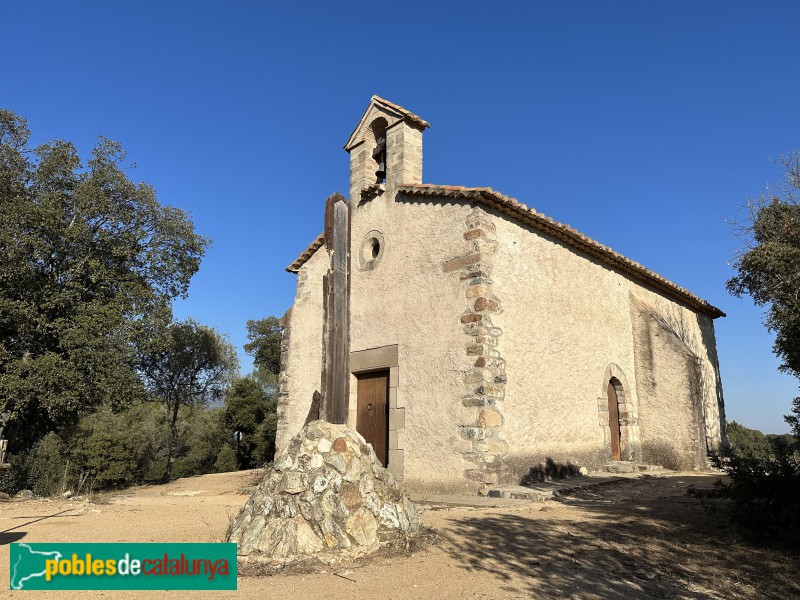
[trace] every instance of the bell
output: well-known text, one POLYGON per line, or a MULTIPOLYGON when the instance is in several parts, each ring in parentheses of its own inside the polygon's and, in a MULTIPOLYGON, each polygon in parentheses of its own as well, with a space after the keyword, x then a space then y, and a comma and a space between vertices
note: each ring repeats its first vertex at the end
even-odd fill
POLYGON ((380 180, 384 180, 386 178, 385 165, 385 161, 381 160, 378 165, 378 169, 375 172, 376 177, 380 180))
POLYGON ((383 181, 386 177, 386 167, 385 163, 386 159, 386 149, 385 138, 381 137, 376 140, 377 145, 372 154, 372 158, 379 164, 375 174, 379 181, 383 181))

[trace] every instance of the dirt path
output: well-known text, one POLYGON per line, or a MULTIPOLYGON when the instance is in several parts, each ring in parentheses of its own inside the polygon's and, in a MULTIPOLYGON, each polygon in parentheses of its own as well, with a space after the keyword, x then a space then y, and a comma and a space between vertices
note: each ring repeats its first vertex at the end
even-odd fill
MULTIPOLYGON (((286 572, 270 577, 240 577, 238 592, 213 592, 214 597, 266 599, 275 598, 321 599, 346 598, 416 599, 525 598, 712 598, 716 599, 753 598, 800 599, 800 557, 793 558, 749 544, 729 522, 721 502, 714 505, 715 510, 703 509, 701 501, 684 495, 688 485, 711 485, 716 476, 668 473, 588 490, 560 502, 532 503, 506 508, 425 509, 422 520, 438 535, 436 542, 415 553, 384 552, 360 562, 306 573, 286 572)), ((9 542, 174 541, 199 542, 220 541, 229 519, 248 498, 237 491, 252 482, 254 473, 243 472, 184 479, 162 486, 146 486, 95 503, 43 500, 0 502, 0 589, 8 590, 9 542)), ((61 592, 58 598, 161 598, 165 592, 61 592)), ((55 597, 51 592, 1 592, 11 598, 55 597)))

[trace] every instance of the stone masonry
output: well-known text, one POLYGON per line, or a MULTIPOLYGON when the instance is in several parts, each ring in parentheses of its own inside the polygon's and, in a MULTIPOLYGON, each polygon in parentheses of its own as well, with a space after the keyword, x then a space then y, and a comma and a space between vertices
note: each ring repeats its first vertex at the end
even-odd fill
MULTIPOLYGON (((394 189, 401 184, 422 183, 422 131, 430 125, 423 120, 398 106, 373 96, 371 106, 362 119, 362 124, 370 124, 381 119, 385 124, 386 146, 386 187, 394 189)), ((361 199, 362 190, 376 184, 375 171, 378 165, 372 158, 372 152, 375 147, 374 131, 368 126, 364 127, 358 126, 345 148, 350 154, 350 200, 361 199)))
MULTIPOLYGON (((287 368, 289 357, 289 343, 291 332, 291 309, 288 310, 280 320, 279 324, 282 328, 281 350, 280 363, 280 372, 278 382, 278 395, 277 408, 278 420, 276 426, 276 439, 282 439, 288 424, 286 416, 286 411, 289 400, 289 391, 287 377, 287 368)), ((305 278, 305 272, 297 278, 301 277, 305 278)), ((276 452, 280 452, 281 448, 276 448, 276 452)), ((298 284, 302 284, 301 280, 298 284)))
POLYGON ((483 492, 489 487, 498 484, 503 473, 503 458, 508 451, 507 443, 502 438, 503 416, 501 406, 504 399, 506 382, 505 363, 498 349, 498 339, 503 332, 493 325, 491 317, 502 310, 500 301, 494 293, 494 285, 491 277, 492 265, 497 248, 495 227, 484 210, 475 207, 467 217, 464 237, 468 247, 467 253, 446 262, 443 268, 445 273, 457 273, 464 285, 469 308, 460 316, 461 327, 467 336, 465 349, 468 365, 464 375, 464 384, 469 392, 461 398, 462 407, 459 428, 460 437, 466 440, 463 456, 475 466, 465 472, 465 478, 483 484, 483 492))
POLYGON ((392 475, 381 466, 371 446, 367 444, 361 435, 345 426, 313 420, 295 436, 272 468, 268 470, 254 493, 231 524, 226 541, 237 543, 238 555, 259 555, 265 558, 285 560, 297 557, 314 557, 326 562, 363 555, 396 538, 413 536, 421 527, 418 511, 403 493, 392 475))

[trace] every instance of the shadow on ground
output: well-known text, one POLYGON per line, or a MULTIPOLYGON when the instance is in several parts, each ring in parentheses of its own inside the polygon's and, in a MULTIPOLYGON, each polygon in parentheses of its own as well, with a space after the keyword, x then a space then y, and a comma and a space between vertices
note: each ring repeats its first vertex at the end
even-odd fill
POLYGON ((25 532, 0 532, 0 546, 7 545, 12 543, 17 542, 26 536, 28 534, 25 532))
POLYGON ((497 577, 499 590, 537 598, 800 598, 799 559, 746 543, 729 519, 725 502, 710 503, 684 495, 689 484, 712 485, 715 477, 689 476, 678 478, 644 478, 583 491, 560 502, 561 506, 545 505, 552 510, 496 513, 452 520, 445 533, 449 553, 464 569, 488 572, 497 577))
POLYGON ((27 521, 13 527, 0 531, 0 545, 6 545, 18 541, 27 535, 27 532, 15 531, 21 528, 42 521, 59 517, 71 517, 76 515, 65 515, 65 513, 73 512, 72 509, 66 509, 53 514, 38 516, 29 516, 12 517, 17 520, 28 519, 27 521))

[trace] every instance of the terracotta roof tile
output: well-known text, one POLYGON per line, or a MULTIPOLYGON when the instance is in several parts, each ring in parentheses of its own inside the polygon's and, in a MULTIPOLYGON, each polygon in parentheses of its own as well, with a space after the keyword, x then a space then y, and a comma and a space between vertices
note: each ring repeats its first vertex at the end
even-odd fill
POLYGON ((344 147, 348 152, 364 141, 356 138, 357 134, 361 131, 365 124, 365 120, 373 105, 381 108, 385 111, 398 116, 400 121, 408 122, 422 129, 430 127, 429 123, 417 115, 398 105, 373 94, 367 109, 350 135, 347 142, 344 147))
POLYGON ((583 234, 569 226, 558 222, 521 203, 515 199, 504 195, 488 187, 471 187, 422 184, 411 184, 398 187, 398 191, 414 196, 442 197, 460 200, 473 200, 497 209, 592 256, 621 271, 636 278, 700 311, 713 317, 726 316, 723 312, 703 299, 632 260, 583 234))
POLYGON ((298 273, 300 268, 308 261, 319 248, 323 246, 324 242, 324 233, 321 233, 290 265, 286 267, 286 271, 293 273, 298 273))
POLYGON ((417 115, 398 105, 376 95, 373 95, 371 100, 394 109, 402 114, 409 120, 423 128, 429 128, 431 124, 417 115))

